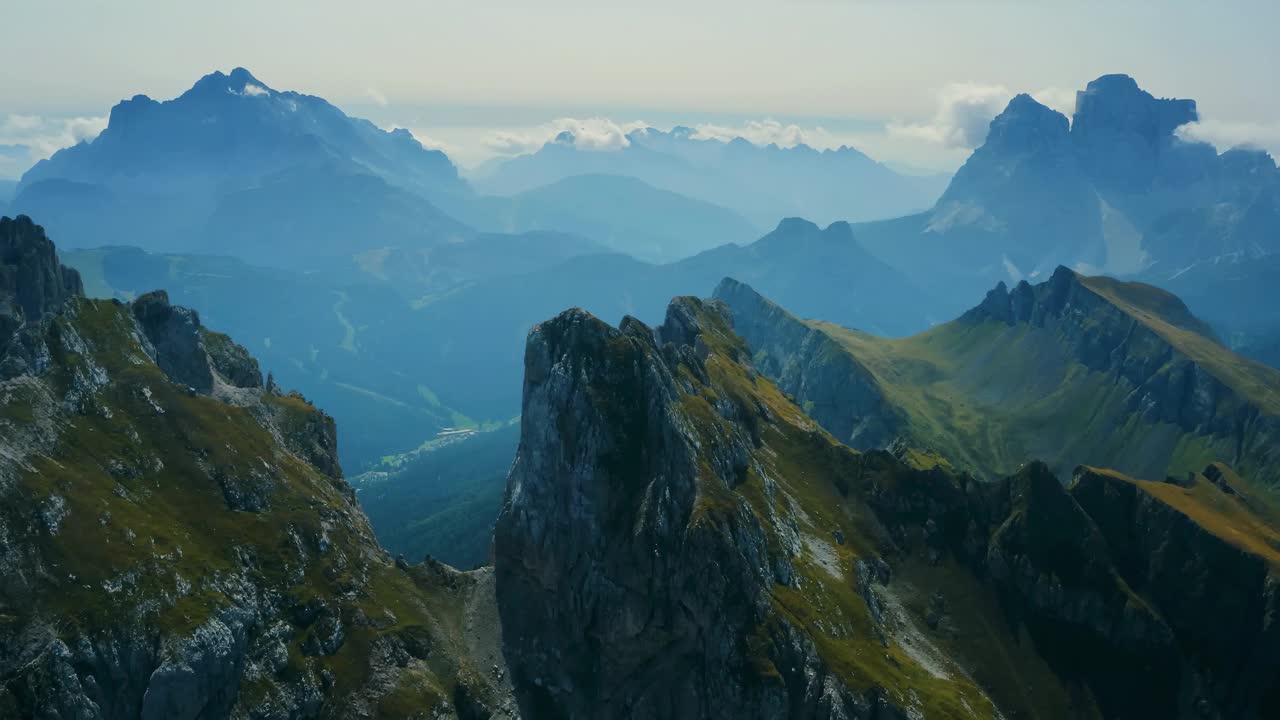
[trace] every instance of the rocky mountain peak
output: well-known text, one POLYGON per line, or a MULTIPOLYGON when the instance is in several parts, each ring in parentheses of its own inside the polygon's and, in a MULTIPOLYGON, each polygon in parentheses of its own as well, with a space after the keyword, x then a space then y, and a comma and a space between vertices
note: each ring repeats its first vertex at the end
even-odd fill
POLYGON ((1187 99, 1158 99, 1142 89, 1128 75, 1106 75, 1089 83, 1085 90, 1078 92, 1075 112, 1071 132, 1074 148, 1084 170, 1102 188, 1132 192, 1147 189, 1160 170, 1162 156, 1174 151, 1174 129, 1198 118, 1195 101, 1187 99))
POLYGON ((79 273, 60 264, 53 244, 47 237, 43 228, 24 215, 14 218, 0 217, 0 356, 2 356, 14 333, 28 322, 38 321, 46 314, 60 310, 69 298, 83 296, 83 287, 79 273))
POLYGON ((778 224, 772 234, 779 235, 795 235, 816 234, 821 229, 818 225, 806 219, 798 217, 788 217, 782 219, 778 224))
POLYGON ((200 78, 182 97, 187 98, 205 97, 214 99, 228 95, 253 97, 270 95, 276 93, 243 67, 237 67, 227 74, 217 70, 200 78))
POLYGON ((1068 141, 1069 130, 1067 118, 1060 113, 1040 103, 1028 94, 1023 93, 1016 96, 1009 102, 1004 111, 992 121, 984 146, 988 151, 1009 152, 1032 152, 1060 147, 1068 141))
POLYGON ((1078 91, 1072 131, 1084 135, 1106 130, 1138 134, 1150 140, 1157 140, 1169 137, 1178 126, 1199 119, 1195 101, 1190 99, 1158 99, 1140 88, 1136 80, 1126 74, 1112 74, 1102 76, 1090 82, 1083 91, 1078 91))

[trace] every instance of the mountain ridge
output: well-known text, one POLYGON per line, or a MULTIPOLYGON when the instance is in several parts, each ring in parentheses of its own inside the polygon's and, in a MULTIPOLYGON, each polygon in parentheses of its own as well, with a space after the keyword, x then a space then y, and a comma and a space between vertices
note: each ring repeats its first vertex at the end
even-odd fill
POLYGON ((976 474, 1007 473, 1031 457, 1043 457, 1061 473, 1079 464, 1101 465, 1144 476, 1176 475, 1219 459, 1247 468, 1256 481, 1272 485, 1280 377, 1274 370, 1233 354, 1216 339, 1177 325, 1207 330, 1175 297, 1153 287, 1083 276, 1061 267, 1050 280, 1035 286, 1022 282, 1010 292, 1001 284, 976 307, 954 321, 905 339, 883 339, 820 321, 801 321, 740 283, 725 281, 716 292, 734 311, 735 323, 757 357, 756 363, 838 437, 857 448, 884 447, 903 434, 910 445, 937 450, 944 458, 976 474), (1134 307, 1134 298, 1154 303, 1154 309, 1134 307))
POLYGON ((423 710, 467 718, 484 716, 507 701, 503 681, 488 668, 501 660, 475 643, 497 643, 495 626, 476 634, 466 617, 493 605, 491 572, 465 574, 435 563, 412 566, 380 549, 337 460, 335 422, 298 394, 282 392, 240 345, 203 326, 196 312, 170 304, 164 290, 147 293, 130 302, 86 299, 75 281, 56 289, 43 282, 49 276, 78 277, 61 266, 44 230, 26 218, 0 220, 5 249, 22 248, 18 259, 38 257, 45 272, 10 273, 15 253, 0 253, 0 278, 17 278, 17 287, 0 283, 0 316, 19 317, 21 325, 0 337, 0 566, 7 580, 0 587, 0 714, 9 717, 400 717, 423 710), (17 309, 18 298, 44 297, 31 313, 17 309))

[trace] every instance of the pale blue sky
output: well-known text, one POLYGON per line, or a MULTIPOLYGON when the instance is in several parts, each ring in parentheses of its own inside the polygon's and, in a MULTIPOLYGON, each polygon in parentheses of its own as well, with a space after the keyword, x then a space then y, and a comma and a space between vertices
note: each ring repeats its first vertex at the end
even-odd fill
POLYGON ((473 163, 492 153, 494 131, 537 138, 558 117, 606 117, 616 121, 710 123, 731 126, 766 118, 797 124, 816 145, 855 142, 887 160, 936 167, 954 166, 965 153, 925 127, 938 120, 940 97, 956 97, 961 84, 995 105, 1015 91, 1034 91, 1069 106, 1070 92, 1106 72, 1128 72, 1155 95, 1195 97, 1213 134, 1280 146, 1280 96, 1274 80, 1280 60, 1278 4, 1256 0, 1216 3, 1183 0, 1095 2, 877 0, 527 1, 491 0, 246 2, 195 3, 152 0, 6 0, 0 55, 0 146, 18 139, 4 117, 102 117, 114 102, 137 93, 172 98, 210 70, 246 66, 271 86, 317 94, 386 125, 403 125, 473 163))

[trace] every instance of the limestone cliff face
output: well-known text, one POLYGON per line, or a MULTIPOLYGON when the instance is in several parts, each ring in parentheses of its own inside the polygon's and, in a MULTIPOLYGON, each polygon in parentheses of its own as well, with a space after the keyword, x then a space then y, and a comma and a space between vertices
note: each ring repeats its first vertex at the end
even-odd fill
POLYGON ((298 395, 264 387, 257 365, 242 347, 202 327, 194 311, 171 306, 163 293, 151 293, 130 304, 83 299, 72 274, 62 271, 43 232, 29 232, 0 259, 44 257, 48 273, 0 263, 8 293, 41 301, 21 310, 22 322, 0 351, 0 591, 0 717, 77 718, 82 720, 376 717, 488 717, 504 703, 501 677, 479 661, 465 636, 469 608, 492 601, 491 579, 441 566, 397 564, 380 549, 337 464, 334 422, 298 395))

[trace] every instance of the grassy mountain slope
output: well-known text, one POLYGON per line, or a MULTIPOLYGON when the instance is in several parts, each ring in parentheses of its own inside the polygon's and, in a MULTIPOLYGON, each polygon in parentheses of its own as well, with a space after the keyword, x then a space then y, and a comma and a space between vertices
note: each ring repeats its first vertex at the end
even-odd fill
POLYGON ((717 294, 734 308, 735 322, 756 353, 757 362, 841 438, 857 447, 882 447, 901 434, 912 445, 929 448, 971 472, 989 476, 1011 472, 1032 458, 1043 458, 1060 473, 1080 464, 1106 465, 1148 478, 1185 473, 1217 460, 1232 462, 1263 483, 1280 481, 1275 469, 1277 427, 1280 422, 1280 373, 1230 352, 1173 296, 1149 286, 1081 276, 1062 268, 1047 282, 1034 287, 1023 284, 1010 293, 1001 288, 960 319, 908 338, 886 339, 819 321, 800 321, 739 284, 726 282, 717 294))

